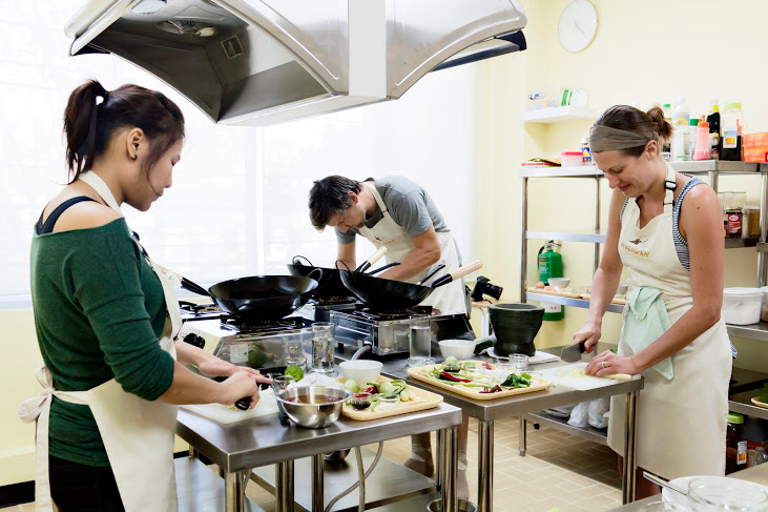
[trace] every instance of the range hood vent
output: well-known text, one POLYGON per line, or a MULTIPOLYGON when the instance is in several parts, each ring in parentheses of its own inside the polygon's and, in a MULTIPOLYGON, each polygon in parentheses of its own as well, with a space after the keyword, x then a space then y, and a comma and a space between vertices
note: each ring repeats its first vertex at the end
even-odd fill
POLYGON ((212 121, 225 124, 268 125, 400 97, 428 72, 526 49, 522 30, 527 20, 517 0, 236 0, 90 0, 70 21, 64 31, 74 40, 69 54, 112 53, 133 63, 161 79, 199 107, 212 121))

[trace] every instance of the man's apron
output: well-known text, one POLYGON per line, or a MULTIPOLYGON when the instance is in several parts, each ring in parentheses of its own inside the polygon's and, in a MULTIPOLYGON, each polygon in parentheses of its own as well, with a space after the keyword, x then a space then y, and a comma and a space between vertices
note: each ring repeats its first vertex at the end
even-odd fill
MULTIPOLYGON (((177 407, 157 401, 148 401, 124 391, 114 378, 88 391, 59 391, 54 389, 52 375, 46 367, 37 370, 36 375, 44 390, 41 395, 27 400, 21 405, 18 415, 26 422, 36 421, 36 507, 39 512, 53 511, 49 485, 48 456, 48 433, 50 406, 53 396, 70 403, 89 406, 98 426, 126 512, 166 512, 178 510, 173 459, 173 446, 177 407)), ((162 284, 167 310, 166 324, 160 342, 161 348, 177 358, 173 341, 181 326, 181 318, 173 280, 160 271, 145 253, 148 262, 162 284)), ((80 175, 79 179, 92 186, 110 207, 122 214, 108 187, 98 175, 90 171, 80 175)))
MULTIPOLYGON (((732 360, 726 328, 722 319, 682 350, 671 356, 675 378, 669 381, 652 368, 643 372, 645 386, 638 397, 637 454, 638 466, 669 479, 692 475, 724 475, 726 424, 728 409, 728 385, 732 360)), ((659 289, 671 321, 675 324, 693 305, 689 271, 680 263, 674 244, 672 211, 673 191, 667 190, 663 213, 650 221, 644 228, 639 228, 639 206, 630 198, 625 207, 619 243, 619 252, 623 264, 630 272, 629 287, 643 286, 659 289)), ((608 432, 609 447, 620 454, 624 454, 625 396, 611 398, 611 416, 608 432)), ((629 356, 633 353, 623 338, 619 340, 618 355, 629 356)), ((666 180, 674 182, 676 176, 668 163, 666 180)))
MULTIPOLYGON (((392 218, 381 196, 375 186, 369 182, 362 183, 370 189, 382 213, 382 218, 371 228, 366 227, 358 228, 358 232, 378 248, 387 247, 386 259, 388 263, 393 262, 401 262, 415 247, 411 238, 403 227, 397 224, 392 218)), ((468 314, 464 283, 462 279, 435 289, 421 304, 433 306, 446 314, 468 314)), ((453 272, 461 265, 456 243, 450 232, 436 232, 440 247, 440 260, 434 265, 445 264, 445 272, 453 272)), ((406 281, 410 283, 415 283, 421 280, 435 266, 432 266, 406 281)))

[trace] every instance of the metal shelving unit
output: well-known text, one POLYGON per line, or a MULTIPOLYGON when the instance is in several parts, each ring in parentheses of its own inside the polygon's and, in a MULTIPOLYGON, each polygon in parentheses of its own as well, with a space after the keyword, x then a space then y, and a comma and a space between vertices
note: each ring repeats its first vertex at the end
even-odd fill
MULTIPOLYGON (((601 214, 600 185, 603 174, 595 165, 577 167, 521 168, 519 175, 522 179, 522 223, 520 292, 523 301, 536 301, 585 308, 589 307, 589 300, 560 297, 553 295, 528 292, 526 288, 528 240, 558 240, 594 244, 594 272, 599 264, 600 246, 605 240, 605 235, 601 231, 601 214), (592 179, 595 183, 595 217, 593 229, 585 232, 569 232, 535 231, 528 229, 528 182, 529 178, 565 178, 592 179)), ((760 176, 761 181, 760 228, 761 238, 726 238, 724 242, 727 249, 734 248, 755 247, 758 254, 757 285, 763 287, 766 283, 766 272, 768 268, 768 244, 765 237, 768 226, 768 164, 711 160, 707 161, 671 162, 676 171, 692 174, 706 174, 713 189, 717 192, 719 176, 725 174, 750 175, 760 176)), ((727 325, 729 334, 740 337, 759 340, 768 340, 768 323, 762 323, 746 326, 727 325)), ((612 303, 607 311, 620 313, 623 307, 612 303)))

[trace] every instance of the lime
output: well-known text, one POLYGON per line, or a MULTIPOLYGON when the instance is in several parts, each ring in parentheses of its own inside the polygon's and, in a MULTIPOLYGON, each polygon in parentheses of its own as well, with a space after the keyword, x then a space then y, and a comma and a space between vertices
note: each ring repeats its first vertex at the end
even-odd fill
POLYGON ((257 369, 262 368, 267 359, 266 353, 257 349, 253 349, 248 355, 247 361, 249 366, 257 369))
POLYGON ((293 376, 296 381, 300 381, 304 375, 304 371, 300 366, 296 365, 289 365, 286 369, 284 373, 287 376, 293 376))

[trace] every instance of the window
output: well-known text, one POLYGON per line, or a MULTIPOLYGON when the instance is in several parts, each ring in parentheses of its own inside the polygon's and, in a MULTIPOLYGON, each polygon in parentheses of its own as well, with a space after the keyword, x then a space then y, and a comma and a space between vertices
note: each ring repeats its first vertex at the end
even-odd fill
MULTIPOLYGON (((478 75, 476 64, 430 74, 398 100, 265 128, 233 127, 213 124, 182 97, 148 73, 114 56, 92 55, 68 58, 69 40, 62 31, 67 20, 85 0, 70 0, 63 2, 24 2, 0 11, 0 27, 4 32, 4 43, 0 47, 0 175, 0 239, 4 240, 0 258, 0 296, 22 298, 29 293, 29 249, 33 227, 42 209, 66 181, 62 116, 70 90, 89 78, 98 78, 109 90, 129 81, 164 92, 183 109, 187 122, 187 137, 181 161, 174 171, 174 186, 145 214, 125 208, 126 219, 155 260, 204 285, 241 275, 287 273, 286 265, 296 253, 309 257, 317 266, 332 266, 337 251, 333 230, 317 233, 308 220, 307 198, 312 181, 334 173, 357 179, 402 173, 427 188, 456 236, 465 261, 473 257, 476 195, 478 75)), ((372 253, 371 246, 360 242, 359 257, 372 253)))

